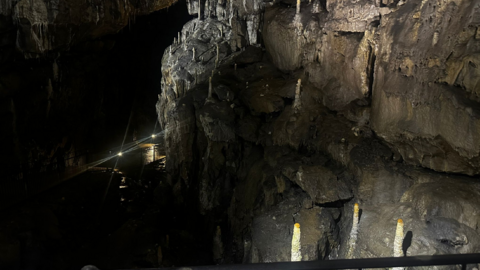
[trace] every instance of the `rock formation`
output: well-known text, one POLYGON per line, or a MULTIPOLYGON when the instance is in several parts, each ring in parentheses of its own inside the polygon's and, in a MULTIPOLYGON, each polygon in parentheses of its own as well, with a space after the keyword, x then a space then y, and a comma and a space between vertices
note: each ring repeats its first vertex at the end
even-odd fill
MULTIPOLYGON (((405 239, 410 235, 411 244, 404 247, 405 256, 480 252, 480 186, 478 178, 480 171, 480 2, 476 0, 297 0, 185 0, 190 16, 179 33, 175 30, 170 45, 155 64, 162 71, 155 80, 162 86, 156 105, 157 119, 165 141, 167 180, 158 187, 157 194, 170 194, 158 199, 166 207, 169 203, 197 208, 211 228, 206 232, 213 241, 213 259, 222 263, 246 263, 290 261, 292 257, 292 225, 298 223, 303 227, 299 240, 302 260, 389 257, 400 240, 394 238, 397 219, 404 222, 405 239), (359 214, 356 202, 363 207, 359 214)), ((26 160, 38 150, 52 156, 61 147, 73 147, 62 135, 67 133, 81 141, 92 118, 101 136, 107 118, 104 107, 114 107, 108 114, 115 116, 122 110, 118 84, 119 76, 93 54, 112 50, 115 42, 105 36, 119 31, 141 15, 171 6, 176 0, 135 1, 91 0, 0 0, 0 61, 9 66, 0 70, 0 115, 2 151, 1 161, 26 160), (52 136, 42 148, 28 134, 29 130, 43 130, 44 136, 52 136), (106 73, 110 75, 100 79, 93 79, 106 73), (54 118, 63 125, 52 125, 54 118)), ((109 58, 121 62, 118 54, 109 58)))
POLYGON ((384 0, 300 1, 250 1, 190 0, 187 5, 192 16, 205 7, 204 16, 192 20, 183 26, 183 44, 172 45, 172 53, 165 52, 162 62, 163 89, 157 104, 158 120, 167 132, 167 165, 171 187, 182 186, 186 191, 198 185, 199 210, 206 215, 213 214, 231 224, 230 241, 226 243, 224 257, 233 262, 269 262, 290 260, 288 241, 293 220, 302 224, 302 260, 353 257, 358 258, 392 256, 396 222, 401 218, 405 223, 404 231, 414 235, 405 255, 479 252, 480 247, 478 222, 473 210, 480 192, 475 176, 480 173, 480 145, 478 84, 480 9, 479 1, 388 1, 384 0), (355 245, 348 245, 352 223, 353 200, 361 203, 363 213, 355 231, 355 245), (209 76, 215 89, 210 102, 206 103, 209 76), (295 86, 298 78, 302 81, 300 95, 295 86), (193 50, 199 60, 191 62, 193 50))
POLYGON ((17 49, 23 52, 26 57, 39 57, 48 52, 68 49, 76 43, 118 32, 137 16, 147 14, 171 6, 177 0, 133 1, 112 1, 108 0, 92 1, 66 0, 68 1, 42 0, 31 1, 27 0, 1 0, 0 14, 7 24, 14 24, 17 30, 16 37, 16 43, 17 49))

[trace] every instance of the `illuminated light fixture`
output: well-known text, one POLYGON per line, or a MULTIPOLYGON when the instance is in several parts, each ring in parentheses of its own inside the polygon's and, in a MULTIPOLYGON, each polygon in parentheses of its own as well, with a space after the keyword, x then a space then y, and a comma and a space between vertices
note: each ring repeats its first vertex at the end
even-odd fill
POLYGON ((120 152, 119 151, 118 156, 122 156, 123 154, 124 153, 120 152))
POLYGON ((154 138, 157 136, 154 134, 152 134, 151 137, 154 138))

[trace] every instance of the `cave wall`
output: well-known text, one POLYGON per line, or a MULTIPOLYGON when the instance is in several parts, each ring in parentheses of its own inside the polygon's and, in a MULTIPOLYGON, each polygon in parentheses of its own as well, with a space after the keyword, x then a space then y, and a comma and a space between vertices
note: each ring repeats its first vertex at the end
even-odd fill
POLYGON ((160 92, 158 76, 161 67, 156 64, 161 58, 163 51, 175 34, 175 26, 165 29, 164 25, 175 18, 180 24, 189 19, 185 5, 174 5, 168 14, 166 9, 176 1, 92 1, 3 1, 0 7, 0 98, 1 108, 0 123, 2 127, 0 160, 8 174, 16 178, 45 171, 55 167, 56 157, 63 153, 68 166, 74 166, 86 161, 84 154, 112 149, 121 145, 133 109, 127 143, 133 139, 133 132, 145 137, 153 132, 155 125, 155 101, 151 98, 160 92))
POLYGON ((44 0, 37 1, 17 0, 2 0, 0 11, 5 23, 14 24, 16 29, 16 47, 28 57, 36 57, 54 50, 65 50, 76 43, 115 33, 125 27, 135 16, 144 15, 170 6, 176 2, 175 0, 135 1, 86 1, 70 0, 66 1, 44 0))
POLYGON ((478 151, 476 57, 478 51, 479 1, 367 1, 302 1, 298 15, 293 1, 192 1, 187 2, 190 13, 199 17, 187 23, 174 43, 165 51, 162 61, 162 92, 157 103, 158 119, 165 133, 169 182, 177 198, 183 198, 184 190, 195 190, 198 210, 221 225, 225 243, 222 258, 225 262, 269 262, 290 260, 290 236, 294 222, 301 222, 303 260, 392 256, 396 220, 402 218, 412 242, 405 255, 418 255, 479 252, 480 234, 475 207, 480 190, 478 179, 478 151), (351 235, 353 203, 359 203, 362 210, 358 236, 355 242, 351 235), (296 91, 297 79, 302 79, 300 96, 296 91))

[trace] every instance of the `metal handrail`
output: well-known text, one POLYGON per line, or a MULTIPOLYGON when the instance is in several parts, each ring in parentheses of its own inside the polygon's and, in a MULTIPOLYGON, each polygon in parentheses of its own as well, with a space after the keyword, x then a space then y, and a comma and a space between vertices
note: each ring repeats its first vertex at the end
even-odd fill
POLYGON ((334 260, 312 261, 290 262, 263 263, 253 264, 219 265, 185 267, 169 268, 148 268, 148 270, 158 270, 162 269, 179 270, 263 270, 310 270, 343 269, 385 268, 396 267, 429 266, 452 265, 461 265, 462 269, 466 269, 467 265, 480 263, 480 254, 452 254, 450 255, 440 255, 422 256, 400 257, 371 258, 361 259, 346 259, 334 260))

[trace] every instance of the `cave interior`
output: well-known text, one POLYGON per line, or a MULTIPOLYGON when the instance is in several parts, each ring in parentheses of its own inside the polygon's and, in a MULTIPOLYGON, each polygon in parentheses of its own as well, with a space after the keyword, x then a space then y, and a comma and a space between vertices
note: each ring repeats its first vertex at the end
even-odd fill
MULTIPOLYGON (((0 178, 0 269, 102 269, 153 268, 191 266, 480 253, 480 0, 63 0, 0 0, 0 162, 4 176, 0 178)), ((459 269, 453 265, 434 269, 459 269)), ((467 269, 480 269, 480 265, 471 265, 467 269)))

